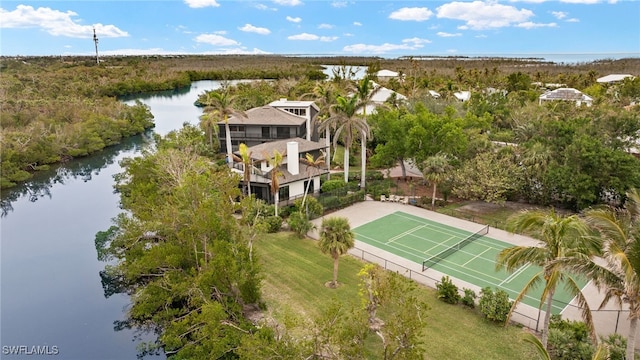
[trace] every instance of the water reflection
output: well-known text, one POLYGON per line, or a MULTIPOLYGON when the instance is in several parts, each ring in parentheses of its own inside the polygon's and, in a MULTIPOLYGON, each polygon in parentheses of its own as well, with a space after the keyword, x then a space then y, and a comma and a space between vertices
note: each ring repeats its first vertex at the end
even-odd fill
POLYGON ((53 166, 50 170, 37 172, 29 182, 24 183, 12 188, 3 190, 0 194, 0 202, 1 216, 5 217, 14 210, 12 204, 19 199, 24 198, 33 203, 44 197, 51 199, 52 195, 51 188, 56 184, 64 185, 70 180, 81 180, 84 182, 90 181, 93 177, 99 175, 102 170, 109 166, 114 164, 116 156, 123 152, 132 152, 136 153, 143 147, 152 141, 152 131, 123 140, 120 144, 109 147, 88 157, 78 158, 65 163, 53 166))

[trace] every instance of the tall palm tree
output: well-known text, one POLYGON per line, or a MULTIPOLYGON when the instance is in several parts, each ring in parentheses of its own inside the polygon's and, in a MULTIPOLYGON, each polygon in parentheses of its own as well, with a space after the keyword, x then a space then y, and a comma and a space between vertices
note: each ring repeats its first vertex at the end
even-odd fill
POLYGON ((321 155, 315 159, 311 153, 306 153, 305 157, 302 161, 309 167, 308 170, 309 176, 305 190, 301 207, 304 208, 304 206, 312 178, 313 172, 312 174, 311 169, 316 169, 316 173, 319 168, 325 163, 325 153, 321 149, 321 155))
POLYGON ((243 165, 243 180, 246 186, 246 195, 249 196, 251 195, 250 179, 251 179, 251 171, 253 166, 251 157, 252 153, 249 148, 245 143, 241 143, 239 146, 240 157, 233 155, 234 161, 241 162, 243 165))
POLYGON ((340 256, 347 253, 349 249, 353 248, 355 245, 355 235, 351 230, 348 219, 341 217, 331 217, 327 218, 324 218, 321 224, 320 232, 319 247, 323 253, 331 255, 334 261, 333 270, 333 279, 331 283, 331 287, 337 287, 337 281, 339 260, 340 256))
POLYGON ((328 127, 336 129, 333 142, 335 148, 337 145, 337 140, 342 133, 345 147, 344 156, 344 176, 345 182, 348 182, 349 170, 349 151, 355 137, 362 133, 370 133, 370 129, 364 118, 357 113, 361 106, 359 99, 355 96, 348 97, 338 96, 336 99, 337 103, 330 108, 331 116, 324 121, 321 125, 321 131, 328 127))
POLYGON ((431 207, 434 211, 436 194, 438 184, 442 183, 446 179, 447 175, 451 170, 452 168, 449 162, 449 158, 443 153, 439 153, 429 157, 423 162, 421 170, 425 179, 433 186, 432 200, 431 207))
MULTIPOLYGON (((372 97, 381 89, 380 85, 376 87, 369 74, 355 84, 355 92, 360 102, 359 106, 362 110, 363 114, 363 120, 366 124, 367 115, 366 111, 368 105, 372 104, 372 97)), ((365 189, 366 167, 366 146, 367 136, 370 135, 370 131, 361 130, 360 138, 361 142, 361 183, 360 185, 361 189, 365 189)))
POLYGON ((543 323, 542 340, 543 345, 547 349, 549 324, 552 310, 553 299, 557 286, 563 284, 576 297, 578 304, 582 309, 582 316, 591 331, 591 335, 595 340, 595 331, 589 307, 580 286, 572 275, 566 271, 570 268, 566 263, 571 260, 582 261, 597 253, 598 245, 588 236, 589 230, 585 223, 577 215, 565 216, 558 215, 555 211, 523 211, 509 220, 510 230, 517 232, 529 232, 540 241, 540 246, 515 246, 502 250, 497 257, 496 268, 513 272, 525 265, 529 264, 538 266, 542 269, 532 277, 518 295, 507 317, 507 322, 517 305, 529 291, 544 282, 544 286, 540 302, 540 308, 546 303, 545 315, 543 323))
POLYGON ((220 120, 224 121, 225 125, 225 129, 227 158, 227 163, 232 167, 233 159, 231 137, 228 120, 230 116, 236 116, 242 118, 246 118, 246 114, 244 112, 236 110, 234 107, 235 100, 235 96, 231 95, 228 89, 225 85, 222 89, 208 92, 203 104, 205 105, 204 113, 209 113, 220 120))
MULTIPOLYGON (((300 99, 312 98, 320 110, 316 116, 316 122, 321 123, 329 117, 330 117, 330 108, 336 101, 336 87, 334 83, 322 81, 318 81, 310 93, 303 94, 300 99)), ((331 155, 331 128, 328 126, 324 128, 325 134, 325 140, 327 148, 328 161, 325 161, 327 166, 327 170, 331 171, 331 155)), ((330 176, 329 172, 328 176, 330 176)))
POLYGON ((610 300, 615 299, 621 306, 624 302, 629 308, 629 318, 630 324, 627 338, 626 359, 633 359, 636 340, 636 335, 640 313, 640 194, 637 188, 627 192, 627 198, 624 208, 615 208, 611 207, 587 210, 585 214, 588 224, 598 231, 603 241, 603 257, 607 262, 606 266, 599 265, 592 261, 577 267, 578 270, 587 273, 597 286, 605 291, 605 296, 599 308, 604 307, 610 300))
POLYGON ((271 178, 270 187, 271 193, 274 198, 275 216, 278 216, 279 190, 279 178, 282 174, 279 168, 283 162, 283 155, 279 151, 274 149, 273 154, 268 160, 269 164, 272 168, 270 174, 271 178))
POLYGON ((218 120, 213 112, 206 112, 200 116, 200 121, 199 125, 205 132, 207 136, 209 143, 210 148, 214 150, 214 135, 217 139, 218 132, 218 128, 217 124, 218 120))

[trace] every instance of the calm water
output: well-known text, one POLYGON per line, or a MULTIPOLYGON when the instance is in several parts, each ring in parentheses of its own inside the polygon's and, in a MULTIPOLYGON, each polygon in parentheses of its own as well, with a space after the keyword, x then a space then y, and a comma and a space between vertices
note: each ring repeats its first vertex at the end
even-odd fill
MULTIPOLYGON (((41 174, 29 183, 1 194, 2 217, 0 223, 0 359, 136 359, 136 342, 132 330, 114 331, 114 321, 122 320, 129 301, 127 296, 117 294, 105 299, 99 275, 105 264, 97 260, 94 239, 96 232, 107 229, 111 224, 110 220, 120 212, 117 195, 113 193, 113 175, 122 171, 118 163, 123 158, 138 155, 151 139, 149 134, 129 139, 120 145, 41 174), (22 355, 9 355, 10 346, 27 346, 19 350, 22 355), (40 352, 59 355, 26 355, 38 351, 34 346, 40 346, 40 352)), ((163 135, 182 126, 184 122, 197 123, 201 110, 193 105, 200 93, 220 86, 219 82, 201 81, 182 91, 168 92, 137 97, 150 107, 157 123, 154 131, 163 135)))

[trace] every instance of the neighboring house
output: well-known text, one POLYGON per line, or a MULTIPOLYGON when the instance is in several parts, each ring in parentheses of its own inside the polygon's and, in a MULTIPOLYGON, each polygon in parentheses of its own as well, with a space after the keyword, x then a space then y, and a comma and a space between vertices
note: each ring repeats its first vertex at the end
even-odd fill
POLYGON ((456 98, 458 100, 462 102, 468 101, 471 97, 471 92, 469 91, 460 91, 458 92, 454 92, 454 94, 453 94, 456 98))
POLYGON ((624 81, 624 79, 629 78, 633 79, 634 77, 633 75, 627 74, 612 74, 596 79, 597 83, 605 83, 607 84, 620 83, 624 81))
POLYGON ((503 96, 507 96, 508 92, 507 90, 503 89, 499 89, 491 87, 487 87, 483 92, 488 95, 499 94, 500 94, 503 96))
MULTIPOLYGON (((268 142, 299 137, 312 140, 317 140, 317 132, 314 125, 317 106, 311 102, 289 102, 292 106, 285 106, 281 99, 277 107, 267 105, 250 109, 245 112, 247 118, 231 115, 228 119, 232 144, 232 151, 237 151, 240 143, 245 143, 249 147, 268 142), (291 103, 297 103, 298 107, 291 103), (300 115, 295 114, 296 110, 300 115)), ((226 137, 224 121, 218 122, 219 130, 220 152, 226 153, 226 137)))
POLYGON ((582 105, 583 103, 587 106, 591 106, 593 101, 592 98, 573 88, 560 88, 555 90, 549 91, 539 96, 539 104, 542 104, 543 101, 572 101, 578 106, 582 105))
POLYGON ((435 99, 439 99, 441 97, 440 93, 437 92, 433 90, 428 90, 429 95, 435 99))
MULTIPOLYGON (((314 141, 309 141, 299 138, 274 141, 253 146, 248 149, 252 163, 252 173, 250 179, 251 192, 256 198, 261 199, 271 204, 275 201, 270 189, 274 169, 269 164, 269 160, 277 149, 283 156, 283 163, 279 168, 280 173, 279 180, 279 204, 286 204, 303 196, 308 182, 311 176, 308 193, 313 194, 320 191, 320 176, 329 172, 326 167, 316 168, 308 166, 301 161, 309 152, 316 160, 321 154, 320 150, 326 151, 326 146, 314 141)), ((239 174, 242 179, 244 177, 243 164, 236 162, 231 170, 239 174)), ((243 179, 242 188, 246 186, 243 179)))
POLYGON ((379 81, 389 81, 390 79, 397 78, 399 77, 399 73, 394 71, 384 69, 377 72, 376 75, 379 81))
MULTIPOLYGON (((372 114, 376 112, 375 108, 384 104, 388 100, 395 95, 396 100, 400 102, 406 101, 407 97, 390 89, 384 87, 372 81, 373 85, 373 89, 377 92, 371 97, 371 103, 366 106, 366 115, 372 114)), ((361 109, 358 113, 362 113, 361 109)))

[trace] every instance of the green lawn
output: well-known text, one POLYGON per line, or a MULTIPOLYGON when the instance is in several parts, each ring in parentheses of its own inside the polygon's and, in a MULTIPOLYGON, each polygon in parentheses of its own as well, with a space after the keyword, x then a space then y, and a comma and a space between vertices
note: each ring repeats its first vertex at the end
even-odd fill
MULTIPOLYGON (((305 318, 315 317, 322 308, 334 298, 346 303, 356 305, 360 303, 356 274, 365 263, 355 258, 346 255, 340 260, 339 281, 342 285, 337 289, 329 289, 323 284, 332 278, 332 259, 320 252, 315 241, 308 239, 300 239, 289 233, 267 234, 255 243, 256 251, 263 266, 264 279, 263 288, 263 296, 269 312, 282 323, 292 313, 305 318)), ((436 299, 435 290, 421 286, 425 301, 432 307, 428 312, 427 326, 425 336, 426 359, 535 359, 531 348, 519 339, 523 330, 514 326, 504 327, 486 322, 477 311, 447 304, 436 299)))

